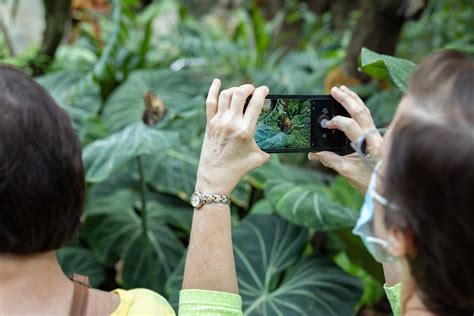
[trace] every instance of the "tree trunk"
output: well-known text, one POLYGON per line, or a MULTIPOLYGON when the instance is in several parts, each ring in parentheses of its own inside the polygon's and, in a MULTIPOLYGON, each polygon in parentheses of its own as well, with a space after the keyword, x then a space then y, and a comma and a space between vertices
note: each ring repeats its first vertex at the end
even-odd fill
POLYGON ((43 0, 45 12, 46 26, 42 44, 37 56, 31 62, 34 76, 43 74, 45 70, 52 62, 56 51, 63 37, 66 24, 70 18, 70 8, 71 0, 43 0))
POLYGON ((362 15, 354 28, 351 40, 347 50, 343 64, 344 72, 348 76, 365 80, 365 76, 358 71, 358 57, 362 48, 366 47, 379 53, 388 54, 394 54, 396 46, 402 27, 404 21, 404 17, 398 14, 398 10, 403 0, 365 0, 362 5, 362 15))

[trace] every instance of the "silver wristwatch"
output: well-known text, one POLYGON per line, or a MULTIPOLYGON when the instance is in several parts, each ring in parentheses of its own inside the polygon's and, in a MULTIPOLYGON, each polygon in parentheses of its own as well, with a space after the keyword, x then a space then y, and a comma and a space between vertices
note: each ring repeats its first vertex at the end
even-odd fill
POLYGON ((196 209, 200 208, 205 204, 215 203, 222 204, 230 205, 230 197, 225 195, 205 195, 197 191, 191 196, 191 200, 190 204, 196 209))

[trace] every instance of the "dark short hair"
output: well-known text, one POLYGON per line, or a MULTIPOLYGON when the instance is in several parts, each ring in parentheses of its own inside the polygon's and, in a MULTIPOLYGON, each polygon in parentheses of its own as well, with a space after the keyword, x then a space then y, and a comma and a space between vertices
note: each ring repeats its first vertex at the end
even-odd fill
POLYGON ((83 204, 85 187, 80 142, 72 127, 68 114, 62 109, 57 104, 41 86, 21 72, 8 66, 0 65, 0 253, 5 254, 25 255, 43 252, 59 248, 69 242, 78 231, 83 204))
POLYGON ((421 62, 411 79, 407 95, 413 114, 404 114, 394 127, 388 163, 384 179, 384 194, 391 200, 401 206, 401 211, 385 211, 385 222, 388 227, 401 229, 413 237, 414 251, 407 256, 411 272, 424 304, 431 311, 438 315, 471 315, 474 310, 474 274, 473 263, 474 237, 474 60, 460 52, 448 50, 435 53, 421 62))

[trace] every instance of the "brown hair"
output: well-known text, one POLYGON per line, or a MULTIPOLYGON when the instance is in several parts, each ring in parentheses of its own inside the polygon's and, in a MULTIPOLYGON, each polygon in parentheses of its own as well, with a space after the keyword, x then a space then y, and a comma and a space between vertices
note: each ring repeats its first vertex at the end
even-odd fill
POLYGON ((401 206, 401 211, 385 211, 385 222, 387 227, 401 229, 413 237, 414 249, 408 256, 410 271, 423 302, 431 312, 441 315, 471 315, 474 311, 474 264, 473 260, 474 240, 474 60, 459 52, 450 49, 433 54, 421 62, 411 79, 407 96, 413 108, 411 114, 405 114, 397 123, 392 132, 392 142, 384 182, 385 193, 386 197, 401 206))
POLYGON ((59 248, 73 238, 79 226, 84 196, 84 178, 80 142, 73 129, 69 118, 65 111, 61 109, 41 86, 21 72, 10 67, 0 65, 0 253, 23 255, 37 253, 59 248))

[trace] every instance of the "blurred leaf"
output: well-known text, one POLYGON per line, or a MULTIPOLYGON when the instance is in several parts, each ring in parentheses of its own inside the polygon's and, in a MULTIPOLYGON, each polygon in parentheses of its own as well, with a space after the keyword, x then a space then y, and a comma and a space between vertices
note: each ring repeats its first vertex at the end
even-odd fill
POLYGON ((172 230, 165 225, 165 219, 159 208, 151 206, 147 209, 145 226, 144 219, 137 215, 138 203, 134 199, 133 193, 123 190, 102 198, 102 203, 88 206, 95 208, 86 210, 86 218, 83 230, 83 234, 96 256, 104 265, 109 266, 120 260, 124 262, 122 268, 119 272, 119 283, 125 288, 145 287, 156 291, 162 291, 166 280, 178 262, 185 249, 172 230), (107 208, 107 199, 109 203, 107 208))
POLYGON ((193 208, 187 203, 185 203, 180 200, 176 198, 162 195, 158 195, 160 196, 155 196, 155 198, 147 203, 148 206, 152 211, 150 215, 151 218, 155 218, 163 220, 175 227, 178 227, 188 233, 191 231, 192 218, 193 212, 193 208))
POLYGON ((103 267, 99 261, 95 257, 92 252, 88 249, 76 246, 69 246, 61 248, 57 252, 58 261, 66 275, 71 276, 75 273, 88 276, 92 287, 98 287, 105 279, 106 275, 103 267))
POLYGON ((98 140, 88 145, 84 150, 83 155, 83 159, 86 171, 86 180, 89 182, 99 182, 108 178, 112 173, 116 171, 125 163, 136 157, 147 154, 155 153, 173 146, 176 142, 178 138, 177 133, 173 132, 155 130, 147 126, 142 122, 138 122, 128 126, 123 130, 103 139, 98 140))
POLYGON ((350 260, 362 268, 375 279, 382 283, 384 282, 384 277, 382 267, 382 265, 376 261, 374 259, 360 239, 360 237, 352 234, 352 228, 346 228, 344 229, 340 229, 332 232, 335 234, 344 242, 345 246, 344 250, 350 260))
POLYGON ((334 181, 330 184, 329 189, 333 200, 343 206, 349 208, 358 212, 361 207, 363 203, 364 198, 349 182, 346 178, 341 176, 337 176, 334 181))
POLYGON ((266 199, 261 199, 253 205, 250 211, 250 214, 272 214, 274 211, 272 206, 268 200, 266 199))
POLYGON ((268 163, 256 169, 245 178, 254 186, 259 189, 265 189, 267 182, 271 180, 279 180, 284 179, 291 182, 298 183, 323 183, 329 181, 330 177, 327 175, 311 169, 299 166, 288 164, 282 164, 278 155, 273 155, 268 163))
POLYGON ((183 145, 163 150, 145 160, 147 182, 157 191, 175 195, 186 201, 190 198, 195 188, 195 182, 198 163, 198 153, 190 150, 183 145))
MULTIPOLYGON (((321 257, 301 257, 309 234, 305 229, 291 224, 277 215, 252 215, 244 220, 234 231, 233 236, 236 265, 240 291, 243 301, 243 315, 349 315, 354 314, 356 305, 362 293, 362 288, 357 279, 345 273, 327 258, 321 257)), ((184 259, 180 264, 169 279, 166 287, 172 304, 176 306, 179 291, 181 287, 184 268, 184 259)))
POLYGON ((102 104, 99 87, 95 82, 84 79, 85 74, 83 70, 77 69, 71 69, 51 73, 36 79, 51 95, 56 102, 68 112, 72 121, 75 130, 81 140, 84 140, 89 132, 88 127, 88 121, 94 118, 102 104))
POLYGON ((310 184, 297 184, 284 180, 272 180, 268 182, 266 190, 266 196, 277 213, 294 223, 307 227, 320 230, 330 230, 354 225, 357 218, 357 214, 353 209, 345 207, 337 203, 332 199, 331 194, 327 187, 316 183, 310 184))
POLYGON ((413 62, 403 59, 381 54, 376 53, 366 48, 363 48, 360 57, 360 65, 363 72, 376 79, 384 79, 389 78, 391 81, 401 92, 406 93, 407 89, 407 82, 411 74, 417 66, 413 62))
POLYGON ((362 268, 356 264, 351 261, 345 252, 341 252, 339 255, 335 256, 334 261, 345 271, 359 278, 363 281, 364 285, 364 292, 358 306, 366 306, 364 305, 372 306, 376 304, 381 300, 385 293, 383 287, 382 283, 378 281, 368 273, 362 268))
POLYGON ((366 100, 366 105, 370 110, 374 121, 377 127, 381 127, 388 126, 392 120, 402 96, 398 90, 394 89, 389 89, 391 90, 382 91, 374 94, 366 100))
POLYGON ((112 131, 117 131, 132 123, 142 119, 145 103, 144 98, 146 93, 151 93, 162 102, 168 111, 167 118, 172 119, 183 111, 195 107, 196 103, 194 96, 197 92, 196 86, 189 84, 182 84, 189 81, 189 79, 184 72, 174 72, 167 70, 140 70, 131 74, 125 83, 115 90, 113 94, 109 97, 106 103, 102 114, 105 125, 112 131))

